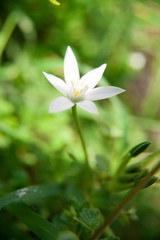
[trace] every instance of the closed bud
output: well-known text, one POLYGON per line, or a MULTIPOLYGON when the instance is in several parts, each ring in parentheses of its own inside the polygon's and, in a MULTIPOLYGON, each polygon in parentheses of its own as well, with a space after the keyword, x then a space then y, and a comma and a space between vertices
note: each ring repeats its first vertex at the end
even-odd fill
POLYGON ((144 142, 143 142, 139 144, 132 148, 129 152, 131 155, 131 157, 135 157, 146 150, 151 143, 151 141, 146 141, 144 142))

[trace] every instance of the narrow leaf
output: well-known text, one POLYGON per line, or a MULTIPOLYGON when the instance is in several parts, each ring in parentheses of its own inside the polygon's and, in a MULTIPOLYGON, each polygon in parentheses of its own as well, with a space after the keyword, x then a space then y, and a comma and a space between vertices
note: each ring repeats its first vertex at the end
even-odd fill
POLYGON ((53 240, 57 239, 57 237, 58 229, 54 227, 54 225, 49 222, 31 209, 30 207, 23 203, 19 203, 12 206, 8 207, 9 211, 16 217, 21 221, 25 223, 32 232, 38 237, 43 240, 53 240))
POLYGON ((146 176, 146 174, 149 172, 147 171, 149 170, 146 169, 142 170, 137 173, 126 173, 122 175, 119 177, 118 176, 118 181, 124 183, 128 183, 133 182, 137 180, 141 179, 146 176))
POLYGON ((142 170, 140 165, 139 164, 136 164, 132 165, 126 168, 125 172, 128 173, 136 173, 141 171, 142 170))
POLYGON ((43 198, 51 196, 56 196, 61 195, 62 191, 62 186, 59 184, 55 183, 51 183, 49 184, 48 184, 32 186, 20 189, 14 192, 8 194, 0 199, 0 210, 4 207, 9 205, 13 203, 22 202, 20 201, 26 202, 24 201, 34 202, 38 201, 43 198))

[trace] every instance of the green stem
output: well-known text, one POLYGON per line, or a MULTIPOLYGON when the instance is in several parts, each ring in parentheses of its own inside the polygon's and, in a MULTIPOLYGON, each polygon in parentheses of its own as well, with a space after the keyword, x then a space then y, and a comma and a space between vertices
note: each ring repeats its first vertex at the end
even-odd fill
POLYGON ((79 120, 78 118, 76 105, 74 105, 74 107, 72 109, 73 116, 75 121, 76 127, 80 138, 81 142, 85 157, 85 162, 87 167, 89 167, 88 156, 86 149, 85 141, 84 140, 80 126, 79 120))
POLYGON ((160 167, 160 161, 155 168, 149 173, 148 174, 143 180, 136 185, 126 197, 117 207, 114 212, 113 211, 105 221, 102 226, 98 229, 90 239, 91 240, 95 240, 102 234, 106 227, 108 227, 119 214, 121 211, 137 194, 148 182, 151 178, 157 171, 160 167))
POLYGON ((118 168, 115 175, 116 176, 122 175, 121 174, 123 171, 125 167, 128 163, 131 158, 131 154, 129 152, 126 156, 125 154, 125 157, 124 157, 122 162, 118 168))

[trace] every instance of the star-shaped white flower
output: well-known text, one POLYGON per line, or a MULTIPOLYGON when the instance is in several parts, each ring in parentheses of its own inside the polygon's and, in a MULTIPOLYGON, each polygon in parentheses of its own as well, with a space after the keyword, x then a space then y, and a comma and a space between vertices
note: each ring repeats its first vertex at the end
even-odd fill
POLYGON ((87 73, 81 78, 79 72, 78 64, 74 54, 68 45, 65 56, 64 61, 64 75, 65 81, 62 80, 54 75, 43 72, 43 73, 48 80, 57 90, 61 92, 64 96, 59 97, 52 101, 49 110, 50 113, 53 113, 63 111, 73 107, 76 104, 81 108, 91 113, 98 114, 97 108, 93 101, 104 99, 114 96, 124 91, 123 89, 116 87, 111 86, 103 87, 99 87, 95 88, 101 78, 106 67, 106 63, 97 68, 92 70, 87 73))

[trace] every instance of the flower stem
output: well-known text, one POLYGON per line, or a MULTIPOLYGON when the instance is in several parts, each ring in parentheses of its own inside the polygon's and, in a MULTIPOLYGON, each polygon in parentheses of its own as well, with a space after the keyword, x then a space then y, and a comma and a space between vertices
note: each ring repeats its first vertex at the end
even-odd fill
POLYGON ((155 168, 150 172, 148 174, 142 181, 137 184, 125 198, 117 207, 114 212, 113 211, 105 221, 102 226, 98 229, 90 239, 91 240, 95 240, 102 234, 106 227, 108 227, 119 214, 124 207, 129 203, 129 201, 133 199, 137 194, 148 182, 151 178, 157 171, 160 167, 160 161, 155 168))
POLYGON ((84 140, 80 126, 79 120, 78 118, 76 105, 74 105, 74 107, 72 109, 73 116, 75 121, 76 127, 80 138, 81 142, 85 157, 85 162, 87 167, 89 167, 88 156, 86 149, 85 141, 84 140))

